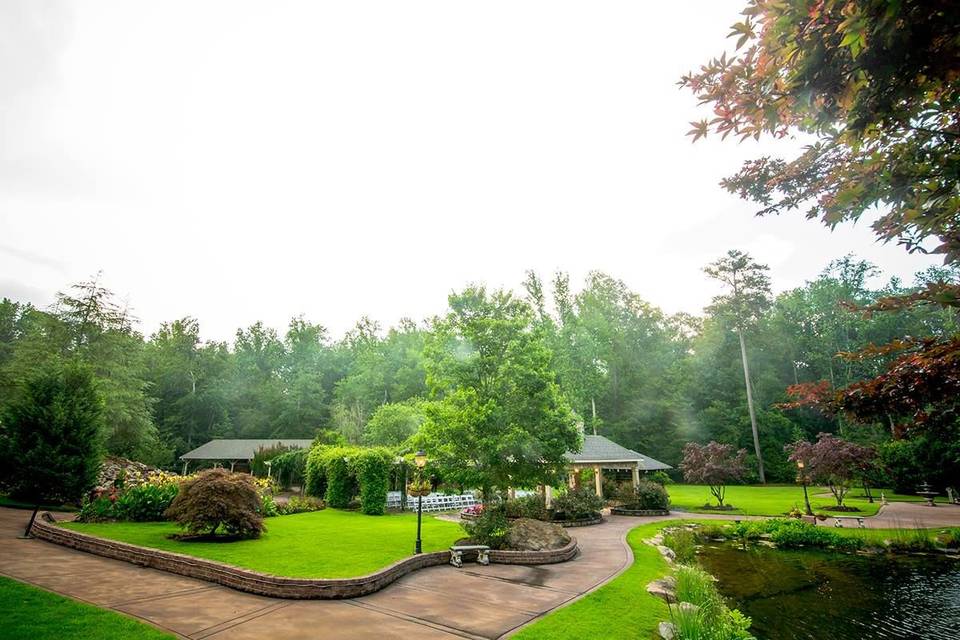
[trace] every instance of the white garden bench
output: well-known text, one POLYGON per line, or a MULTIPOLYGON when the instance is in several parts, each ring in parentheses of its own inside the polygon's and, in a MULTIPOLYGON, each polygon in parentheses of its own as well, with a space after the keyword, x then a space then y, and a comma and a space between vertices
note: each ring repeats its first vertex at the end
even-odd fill
POLYGON ((457 568, 461 568, 463 564, 463 552, 477 551, 477 563, 483 565, 490 565, 489 554, 490 547, 485 545, 455 545, 450 547, 451 555, 450 564, 457 568))

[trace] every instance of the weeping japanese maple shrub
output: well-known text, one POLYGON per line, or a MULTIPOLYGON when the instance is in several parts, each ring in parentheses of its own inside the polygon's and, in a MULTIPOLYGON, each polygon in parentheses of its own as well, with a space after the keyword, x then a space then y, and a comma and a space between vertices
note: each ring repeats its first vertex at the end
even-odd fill
POLYGON ((261 499, 252 476, 220 469, 213 469, 200 473, 196 478, 183 483, 177 496, 164 514, 178 523, 191 535, 209 537, 218 535, 220 529, 226 537, 239 539, 259 537, 264 529, 261 499))

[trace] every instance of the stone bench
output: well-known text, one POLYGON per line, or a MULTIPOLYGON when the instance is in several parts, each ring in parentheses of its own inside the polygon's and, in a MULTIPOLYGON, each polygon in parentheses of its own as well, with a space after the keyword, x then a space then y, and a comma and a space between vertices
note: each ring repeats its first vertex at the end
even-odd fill
POLYGON ((859 529, 864 529, 865 527, 864 518, 859 516, 835 516, 834 528, 843 528, 843 520, 856 520, 859 529))
POLYGON ((450 547, 451 556, 450 560, 450 564, 458 568, 462 567, 463 561, 463 552, 477 551, 477 563, 483 565, 489 565, 490 561, 489 556, 490 547, 485 545, 455 545, 450 547))

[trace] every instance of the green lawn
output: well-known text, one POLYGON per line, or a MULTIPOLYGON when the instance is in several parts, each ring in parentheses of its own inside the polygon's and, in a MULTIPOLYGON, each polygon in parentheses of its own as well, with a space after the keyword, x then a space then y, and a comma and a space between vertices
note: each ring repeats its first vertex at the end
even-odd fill
MULTIPOLYGON (((166 535, 180 531, 174 523, 67 523, 62 526, 94 535, 139 545, 196 556, 275 575, 294 577, 339 578, 366 575, 412 554, 416 536, 416 516, 412 514, 369 516, 354 512, 327 509, 322 511, 269 518, 265 521, 267 530, 259 539, 233 542, 180 542, 168 539, 166 535)), ((423 552, 444 550, 465 534, 459 524, 425 515, 423 519, 423 552)))
POLYGON ((629 532, 627 539, 634 553, 634 564, 614 580, 574 603, 553 612, 513 636, 519 640, 558 639, 582 640, 586 638, 653 638, 659 622, 669 619, 667 606, 661 599, 647 593, 646 584, 668 573, 669 568, 657 549, 643 542, 663 527, 677 522, 663 522, 637 527, 629 532))
MULTIPOLYGON (((726 491, 725 503, 736 507, 734 511, 722 512, 730 514, 778 516, 787 513, 795 506, 804 509, 804 500, 802 488, 798 485, 729 485, 726 491)), ((682 510, 708 513, 701 507, 708 503, 713 504, 717 503, 706 485, 696 485, 671 484, 667 486, 672 506, 682 510)), ((850 491, 844 502, 845 505, 856 506, 862 511, 858 514, 840 514, 843 515, 875 515, 880 506, 880 490, 875 490, 875 502, 871 504, 863 495, 862 489, 857 488, 850 491)), ((811 505, 814 511, 830 514, 825 508, 836 503, 826 487, 808 487, 811 505)), ((920 497, 899 495, 888 491, 884 494, 889 501, 920 501, 920 497)))
POLYGON ((127 617, 45 591, 7 578, 0 577, 0 607, 3 611, 0 636, 7 640, 62 640, 68 638, 72 640, 125 640, 132 637, 141 640, 173 640, 174 636, 127 617))

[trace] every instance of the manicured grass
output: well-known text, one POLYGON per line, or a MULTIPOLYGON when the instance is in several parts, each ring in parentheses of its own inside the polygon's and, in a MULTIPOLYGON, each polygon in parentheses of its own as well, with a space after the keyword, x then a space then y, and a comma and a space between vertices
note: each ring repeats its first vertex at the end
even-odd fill
POLYGON ((552 640, 559 639, 582 640, 586 638, 653 638, 659 622, 670 619, 667 606, 661 599, 647 593, 646 587, 648 583, 666 574, 670 569, 657 549, 642 542, 654 535, 659 529, 677 522, 662 522, 637 527, 628 534, 627 540, 634 553, 634 564, 614 580, 572 604, 556 610, 513 636, 519 640, 552 640))
MULTIPOLYGON (((795 506, 802 510, 804 506, 803 488, 798 485, 729 485, 726 490, 725 503, 737 508, 732 511, 720 512, 703 510, 704 504, 717 504, 706 485, 671 484, 667 486, 672 506, 682 510, 707 513, 778 516, 786 514, 795 506)), ((825 487, 809 487, 808 491, 812 508, 816 512, 841 515, 875 515, 880 507, 880 490, 873 490, 875 502, 870 504, 864 495, 862 489, 852 489, 845 499, 844 504, 857 507, 862 511, 855 513, 831 512, 825 508, 835 504, 835 500, 825 487)), ((888 501, 920 501, 920 497, 898 495, 886 490, 885 495, 888 501)))
MULTIPOLYGON (((269 518, 265 521, 267 530, 259 539, 231 542, 183 542, 167 539, 167 535, 180 532, 174 523, 67 523, 62 526, 97 536, 204 558, 279 576, 330 578, 353 577, 371 573, 412 554, 416 536, 416 516, 412 514, 369 516, 354 512, 327 509, 322 511, 269 518)), ((459 524, 425 515, 423 519, 423 552, 446 549, 465 534, 459 524)))
POLYGON ((7 578, 0 577, 0 607, 3 611, 0 627, 0 637, 10 640, 122 640, 133 638, 140 640, 173 640, 174 636, 127 617, 45 591, 7 578))

